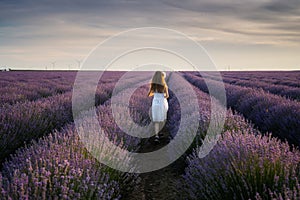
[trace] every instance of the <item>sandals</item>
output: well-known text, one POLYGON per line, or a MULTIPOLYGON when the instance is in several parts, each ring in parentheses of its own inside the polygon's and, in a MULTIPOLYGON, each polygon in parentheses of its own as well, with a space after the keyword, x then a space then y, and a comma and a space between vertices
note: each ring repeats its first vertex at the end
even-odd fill
POLYGON ((154 141, 158 143, 161 142, 159 140, 159 136, 157 135, 155 135, 154 141))

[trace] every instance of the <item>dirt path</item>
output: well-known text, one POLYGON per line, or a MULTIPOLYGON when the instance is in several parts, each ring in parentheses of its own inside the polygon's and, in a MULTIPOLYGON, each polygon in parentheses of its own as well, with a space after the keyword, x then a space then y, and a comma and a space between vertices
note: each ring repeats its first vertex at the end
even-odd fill
MULTIPOLYGON (((140 174, 141 180, 137 188, 137 189, 127 196, 123 199, 130 200, 172 200, 179 199, 178 189, 176 185, 178 181, 181 177, 179 176, 183 173, 185 166, 185 161, 182 156, 173 163, 166 167, 156 171, 140 174)), ((169 134, 167 130, 162 130, 163 136, 160 140, 159 144, 155 143, 153 137, 143 142, 145 143, 141 145, 139 152, 142 153, 154 151, 168 144, 169 142, 168 136, 169 134)))

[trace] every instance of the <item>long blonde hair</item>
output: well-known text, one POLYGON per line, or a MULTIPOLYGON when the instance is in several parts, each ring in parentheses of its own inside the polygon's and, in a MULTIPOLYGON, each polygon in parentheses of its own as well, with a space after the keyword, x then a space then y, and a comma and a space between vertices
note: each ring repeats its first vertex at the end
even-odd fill
POLYGON ((152 78, 150 85, 150 90, 149 88, 148 96, 152 96, 154 92, 165 93, 167 98, 169 97, 168 94, 168 87, 165 81, 165 77, 166 75, 165 73, 160 71, 156 71, 152 78))

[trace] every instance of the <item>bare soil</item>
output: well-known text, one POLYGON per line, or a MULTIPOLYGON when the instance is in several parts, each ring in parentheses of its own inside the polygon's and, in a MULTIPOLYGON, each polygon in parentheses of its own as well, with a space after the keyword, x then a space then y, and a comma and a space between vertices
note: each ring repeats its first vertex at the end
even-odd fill
MULTIPOLYGON (((183 156, 168 166, 164 168, 152 172, 144 173, 140 174, 141 180, 136 189, 131 193, 126 195, 123 199, 130 200, 170 200, 185 199, 182 197, 180 197, 179 191, 181 175, 184 171, 185 165, 185 160, 183 156)), ((154 151, 161 148, 169 143, 169 132, 166 130, 162 130, 161 134, 164 135, 160 138, 160 142, 158 143, 155 142, 153 137, 143 140, 141 146, 140 150, 137 152, 144 153, 154 151)))

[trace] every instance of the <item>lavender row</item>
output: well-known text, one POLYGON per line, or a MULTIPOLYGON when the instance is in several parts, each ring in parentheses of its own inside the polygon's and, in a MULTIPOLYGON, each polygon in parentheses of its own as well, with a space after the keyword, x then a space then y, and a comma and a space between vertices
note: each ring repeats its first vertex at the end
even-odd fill
MULTIPOLYGON (((296 100, 300 101, 300 89, 297 87, 289 87, 291 86, 273 84, 268 82, 264 82, 263 80, 253 78, 245 80, 244 79, 239 77, 240 78, 234 77, 236 78, 228 78, 224 77, 222 80, 223 82, 235 85, 254 88, 255 89, 260 88, 264 90, 273 94, 279 95, 287 98, 296 100)), ((220 81, 218 77, 210 76, 209 75, 204 77, 215 80, 220 81)))
POLYGON ((273 94, 274 94, 286 97, 287 98, 297 100, 299 101, 300 99, 300 88, 293 87, 281 85, 277 85, 263 82, 259 81, 251 80, 248 81, 244 80, 226 79, 225 77, 224 82, 231 84, 242 86, 249 87, 256 89, 256 88, 260 88, 264 90, 273 94))
POLYGON ((190 199, 206 199, 210 200, 233 199, 255 199, 259 200, 266 199, 300 199, 299 171, 300 151, 293 149, 291 150, 288 143, 283 143, 277 139, 268 135, 264 136, 258 135, 250 130, 245 131, 237 126, 237 130, 226 131, 213 149, 205 158, 199 158, 198 154, 200 147, 196 148, 192 154, 187 158, 188 165, 183 176, 182 187, 182 193, 190 199))
MULTIPOLYGON (((135 137, 128 135, 128 131, 133 131, 131 127, 140 127, 134 130, 140 133, 144 132, 144 133, 153 131, 153 127, 151 126, 151 122, 150 118, 149 113, 151 106, 151 98, 147 97, 148 91, 148 86, 145 85, 137 88, 129 88, 119 93, 113 97, 115 102, 121 102, 116 105, 115 104, 114 113, 111 107, 112 105, 112 99, 109 100, 102 105, 98 107, 96 111, 99 118, 99 123, 102 127, 105 132, 110 133, 109 135, 117 134, 126 139, 121 142, 129 149, 132 150, 138 150, 133 148, 138 146, 142 140, 138 137, 135 137), (123 104, 121 100, 128 97, 128 90, 132 90, 131 89, 135 90, 130 97, 129 103, 123 102, 123 104)), ((118 145, 120 141, 115 141, 118 145)))
MULTIPOLYGON (((76 76, 76 72, 10 72, 5 74, 5 76, 3 76, 4 73, 0 74, 0 77, 3 78, 0 82, 0 91, 2 95, 0 99, 0 105, 9 104, 13 104, 17 102, 32 101, 50 96, 67 92, 72 90, 73 86, 76 76)), ((105 71, 100 80, 101 83, 112 83, 119 79, 125 72, 115 72, 105 71)), ((80 72, 88 77, 90 72, 80 72)))
POLYGON ((18 103, 14 105, 9 107, 1 108, 0 121, 0 128, 1 132, 0 139, 0 150, 1 154, 0 159, 1 162, 11 153, 24 144, 45 135, 55 129, 59 129, 60 128, 67 123, 71 122, 73 120, 72 109, 72 95, 70 92, 65 94, 53 96, 49 98, 40 100, 33 102, 18 103))
POLYGON ((87 152, 81 141, 75 131, 73 126, 64 129, 60 132, 56 132, 26 148, 18 150, 16 154, 12 157, 10 161, 3 164, 3 169, 0 175, 0 198, 3 199, 121 199, 121 181, 131 183, 134 179, 134 175, 122 174, 111 170, 107 167, 101 164, 87 152))
POLYGON ((281 71, 277 72, 275 71, 271 71, 273 72, 222 72, 222 76, 226 78, 237 78, 241 80, 246 80, 264 82, 277 85, 282 85, 294 87, 300 87, 299 78, 300 80, 300 75, 299 71, 295 71, 285 72, 281 71))
MULTIPOLYGON (((0 108, 1 112, 0 113, 0 150, 1 154, 0 159, 1 162, 11 153, 24 144, 29 142, 33 139, 36 139, 50 132, 55 129, 59 129, 66 124, 73 121, 72 104, 72 92, 68 92, 64 94, 57 95, 31 102, 30 101, 6 106, 0 108)), ((95 105, 98 105, 104 102, 111 97, 111 94, 115 84, 115 82, 108 82, 104 84, 100 83, 95 96, 95 105)), ((86 97, 83 97, 81 101, 84 103, 86 97)))
MULTIPOLYGON (((297 72, 278 72, 274 71, 266 72, 252 72, 246 71, 248 72, 235 71, 237 72, 221 72, 221 74, 223 78, 223 80, 227 81, 245 81, 260 82, 262 83, 280 86, 285 86, 293 88, 299 88, 300 86, 299 81, 300 77, 300 73, 296 71, 297 72)), ((200 77, 204 76, 211 79, 220 81, 219 75, 217 75, 213 72, 201 72, 201 76, 199 73, 195 72, 188 72, 200 77)))
MULTIPOLYGON (((266 91, 249 88, 227 84, 225 84, 225 87, 227 99, 227 105, 237 111, 244 115, 247 119, 251 120, 262 132, 272 132, 273 134, 281 139, 286 140, 291 144, 300 145, 299 129, 300 131, 300 123, 298 119, 300 119, 300 106, 299 102, 293 101, 271 94, 264 92, 266 91)), ((205 82, 202 78, 187 73, 183 76, 191 83, 202 90, 207 93, 209 92, 205 82)), ((209 84, 217 90, 221 88, 220 82, 216 81, 208 80, 209 84)))
POLYGON ((59 82, 64 83, 68 81, 69 81, 73 82, 76 75, 76 73, 74 72, 55 72, 29 71, 12 71, 4 73, 0 73, 0 77, 1 77, 0 83, 1 87, 5 87, 9 86, 16 85, 23 83, 24 84, 33 82, 38 83, 42 83, 42 84, 51 82, 59 82))
POLYGON ((1 96, 0 100, 1 104, 0 105, 9 104, 13 104, 18 102, 31 101, 46 97, 71 91, 74 80, 76 74, 73 72, 55 72, 57 73, 49 72, 10 72, 8 73, 0 73, 1 80, 0 83, 0 90, 1 96))

